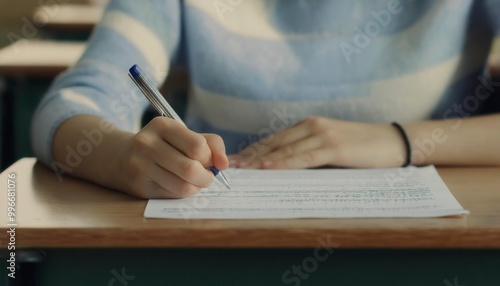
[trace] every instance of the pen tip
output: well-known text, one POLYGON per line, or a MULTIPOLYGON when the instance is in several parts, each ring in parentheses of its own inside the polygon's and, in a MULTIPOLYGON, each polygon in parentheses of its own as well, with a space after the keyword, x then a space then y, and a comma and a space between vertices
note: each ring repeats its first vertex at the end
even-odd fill
POLYGON ((216 177, 218 177, 221 182, 229 189, 231 189, 231 188, 227 179, 223 172, 219 172, 216 177))

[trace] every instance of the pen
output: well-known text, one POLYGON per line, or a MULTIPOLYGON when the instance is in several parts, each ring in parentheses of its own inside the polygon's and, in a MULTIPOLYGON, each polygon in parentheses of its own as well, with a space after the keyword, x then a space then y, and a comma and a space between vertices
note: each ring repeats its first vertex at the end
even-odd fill
MULTIPOLYGON (((177 121, 187 126, 168 103, 155 86, 148 78, 148 75, 137 65, 133 65, 129 70, 129 76, 161 116, 168 117, 177 121)), ((208 168, 220 182, 222 182, 229 190, 230 187, 226 177, 223 172, 219 170, 216 167, 212 166, 208 168)))

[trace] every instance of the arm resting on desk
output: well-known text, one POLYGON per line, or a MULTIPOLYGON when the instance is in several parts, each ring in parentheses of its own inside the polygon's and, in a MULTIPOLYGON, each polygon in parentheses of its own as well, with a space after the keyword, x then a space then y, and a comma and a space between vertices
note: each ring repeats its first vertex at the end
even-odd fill
MULTIPOLYGON (((364 168, 397 167, 404 164, 407 153, 402 137, 398 130, 389 124, 378 124, 344 121, 319 117, 310 117, 274 135, 273 140, 254 143, 231 158, 239 167, 252 168, 279 169, 294 168, 311 168, 325 166, 364 168)), ((489 115, 466 118, 466 112, 463 117, 445 120, 426 121, 402 124, 409 138, 412 151, 412 165, 425 165, 430 164, 459 166, 500 165, 500 114, 489 115)))
POLYGON ((414 160, 419 156, 421 160, 417 160, 416 164, 421 165, 433 164, 438 165, 459 166, 484 166, 489 165, 500 166, 500 114, 495 114, 465 118, 458 118, 449 120, 431 121, 408 124, 406 127, 414 152, 414 160))

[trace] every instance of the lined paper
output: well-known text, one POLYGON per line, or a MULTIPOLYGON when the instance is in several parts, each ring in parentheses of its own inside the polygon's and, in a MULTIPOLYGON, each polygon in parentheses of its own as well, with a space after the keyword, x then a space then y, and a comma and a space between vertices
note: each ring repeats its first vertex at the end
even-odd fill
POLYGON ((193 219, 275 219, 298 218, 366 218, 389 217, 434 217, 469 214, 453 196, 433 166, 385 169, 328 169, 306 170, 264 170, 230 169, 224 172, 230 177, 231 191, 216 182, 209 188, 192 197, 181 199, 149 200, 144 215, 148 218, 193 219))

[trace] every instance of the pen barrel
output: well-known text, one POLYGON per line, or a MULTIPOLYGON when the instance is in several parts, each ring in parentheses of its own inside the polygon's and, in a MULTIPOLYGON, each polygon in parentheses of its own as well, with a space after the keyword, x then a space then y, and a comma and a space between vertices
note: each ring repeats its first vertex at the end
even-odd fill
POLYGON ((169 104, 153 83, 149 80, 146 74, 135 64, 130 70, 129 76, 132 80, 161 116, 168 117, 177 121, 185 125, 185 124, 181 118, 169 104))

